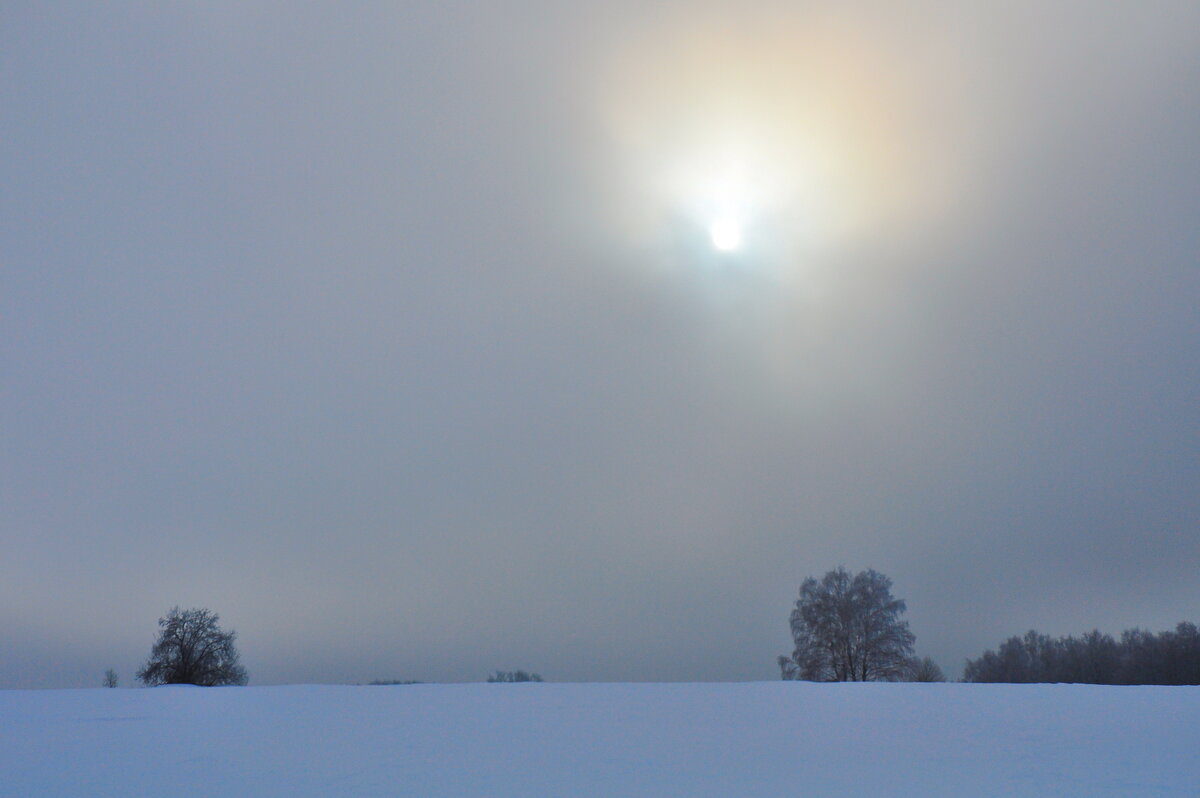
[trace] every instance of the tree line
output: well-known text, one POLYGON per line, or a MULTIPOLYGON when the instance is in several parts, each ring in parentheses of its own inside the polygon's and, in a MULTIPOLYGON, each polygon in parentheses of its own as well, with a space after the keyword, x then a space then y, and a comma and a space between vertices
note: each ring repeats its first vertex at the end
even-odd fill
MULTIPOLYGON (((906 610, 906 602, 891 595, 892 580, 871 569, 853 575, 841 567, 827 572, 821 580, 810 577, 803 582, 789 620, 794 644, 793 654, 777 658, 783 680, 832 681, 944 681, 941 670, 931 659, 914 656, 915 638, 902 616, 906 610)), ((1156 634, 1138 628, 1127 630, 1117 639, 1095 630, 1079 637, 1068 636, 1055 639, 1035 631, 1008 639, 997 648, 966 662, 963 682, 1078 683, 1118 685, 1200 685, 1200 631, 1194 623, 1182 622, 1173 630, 1156 634)))
POLYGON ((1175 629, 1157 634, 1136 628, 1124 631, 1118 640, 1095 629, 1079 637, 1069 636, 1054 638, 1031 629, 1022 637, 1013 635, 995 650, 988 650, 976 660, 967 660, 963 680, 968 682, 1037 683, 1053 682, 1116 685, 1200 685, 1200 631, 1194 623, 1182 622, 1175 629))
MULTIPOLYGON (((826 573, 820 581, 810 576, 802 584, 789 620, 794 646, 792 653, 778 658, 782 679, 814 681, 945 681, 945 675, 932 659, 914 655, 915 638, 905 620, 906 602, 893 596, 891 579, 871 569, 852 575, 842 566, 826 573)), ((1156 634, 1136 628, 1124 631, 1119 640, 1095 630, 1078 637, 1068 636, 1055 639, 1032 630, 1004 641, 998 648, 966 662, 963 682, 1200 685, 1200 631, 1194 623, 1182 622, 1174 629, 1156 634)), ((182 610, 176 607, 158 621, 159 633, 146 664, 135 676, 145 684, 242 685, 248 681, 235 645, 236 633, 220 629, 218 615, 205 608, 182 610)), ((542 682, 537 672, 496 671, 487 682, 542 682)), ((117 674, 109 669, 103 681, 107 687, 117 687, 117 674)))

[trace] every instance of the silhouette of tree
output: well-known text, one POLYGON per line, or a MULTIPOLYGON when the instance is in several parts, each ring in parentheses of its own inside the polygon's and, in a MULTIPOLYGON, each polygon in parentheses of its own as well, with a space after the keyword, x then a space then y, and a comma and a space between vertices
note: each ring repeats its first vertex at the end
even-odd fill
POLYGON ((893 681, 905 678, 909 671, 915 637, 900 616, 906 609, 905 602, 892 597, 890 579, 872 569, 852 576, 842 566, 825 574, 820 582, 811 577, 802 582, 799 599, 789 619, 795 647, 792 655, 779 657, 782 678, 815 681, 893 681))
POLYGON ((239 663, 239 656, 234 644, 237 635, 234 631, 224 632, 218 627, 219 615, 203 608, 181 610, 176 606, 164 617, 159 619, 159 634, 146 664, 136 675, 145 685, 178 684, 192 684, 201 686, 242 685, 247 682, 247 673, 239 663))

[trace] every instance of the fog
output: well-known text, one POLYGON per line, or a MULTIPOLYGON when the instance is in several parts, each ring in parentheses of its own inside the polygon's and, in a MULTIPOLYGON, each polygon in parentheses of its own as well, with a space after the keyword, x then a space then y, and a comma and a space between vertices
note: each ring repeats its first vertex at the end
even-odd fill
POLYGON ((1054 635, 1140 626, 1158 630, 1200 615, 1200 267, 1200 8, 1193 3, 912 4, 637 3, 457 3, 355 6, 242 2, 202 6, 6 4, 0 27, 0 688, 96 685, 110 666, 128 683, 152 644, 156 619, 173 606, 208 606, 236 631, 251 683, 481 680, 494 669, 532 668, 551 680, 730 680, 778 678, 775 656, 792 650, 786 621, 801 580, 839 565, 883 571, 907 606, 918 649, 956 677, 964 660, 1029 627, 1054 635), (718 214, 737 214, 744 243, 736 253, 714 252, 708 230, 718 214))

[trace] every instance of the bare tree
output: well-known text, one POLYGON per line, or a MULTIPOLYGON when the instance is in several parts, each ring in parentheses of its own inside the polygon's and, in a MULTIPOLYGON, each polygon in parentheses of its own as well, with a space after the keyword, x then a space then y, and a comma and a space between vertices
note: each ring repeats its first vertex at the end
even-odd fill
POLYGON ((145 685, 176 684, 192 684, 201 686, 242 685, 247 681, 246 671, 239 663, 239 656, 234 644, 237 635, 234 631, 224 632, 218 627, 219 615, 203 608, 181 610, 176 606, 164 617, 159 619, 159 634, 146 664, 136 675, 145 685))
POLYGON ((781 669, 781 675, 784 680, 837 681, 828 650, 816 637, 811 629, 805 624, 796 622, 796 611, 793 610, 791 628, 795 645, 792 656, 780 656, 777 661, 781 669))
POLYGON ((906 681, 917 682, 945 682, 946 678, 942 670, 931 657, 911 659, 909 672, 906 677, 906 681))
POLYGON ((110 668, 105 671, 103 685, 107 688, 114 688, 118 687, 119 679, 117 672, 114 669, 110 668))
POLYGON ((909 672, 915 638, 900 616, 906 609, 905 602, 892 597, 890 579, 872 569, 852 576, 842 566, 827 573, 820 582, 811 577, 803 582, 790 622, 795 648, 792 655, 779 657, 782 678, 818 681, 893 681, 905 678, 909 672))

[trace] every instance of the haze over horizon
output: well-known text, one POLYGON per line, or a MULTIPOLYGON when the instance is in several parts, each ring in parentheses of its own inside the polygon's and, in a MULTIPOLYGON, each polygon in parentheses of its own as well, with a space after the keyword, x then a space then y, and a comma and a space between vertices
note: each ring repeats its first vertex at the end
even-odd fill
POLYGON ((965 660, 1030 627, 1054 636, 1200 621, 1200 11, 1198 3, 859 4, 750 2, 370 4, 348 8, 252 1, 234 3, 6 4, 0 28, 0 688, 95 686, 110 666, 127 686, 151 647, 157 619, 174 605, 210 607, 234 630, 251 683, 478 680, 497 669, 531 669, 554 681, 775 680, 777 655, 791 651, 787 619, 802 580, 838 566, 884 572, 906 603, 917 650, 957 677, 965 660))

